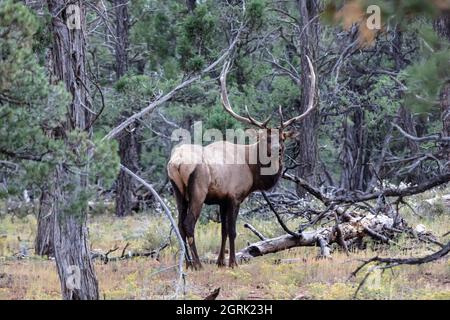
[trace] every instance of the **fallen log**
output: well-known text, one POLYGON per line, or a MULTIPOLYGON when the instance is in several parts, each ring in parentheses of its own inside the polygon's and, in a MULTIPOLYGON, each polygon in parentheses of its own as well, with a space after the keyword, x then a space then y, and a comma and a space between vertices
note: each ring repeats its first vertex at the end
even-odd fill
POLYGON ((370 214, 362 215, 351 216, 348 221, 340 224, 338 229, 334 226, 324 227, 311 231, 303 231, 300 237, 296 237, 287 234, 274 238, 264 240, 251 244, 237 253, 236 256, 239 261, 247 261, 255 257, 277 252, 297 247, 318 246, 320 249, 320 256, 328 258, 331 254, 330 245, 333 243, 338 243, 342 241, 349 241, 358 238, 362 238, 368 236, 380 240, 380 235, 384 241, 388 238, 384 235, 385 231, 391 229, 394 223, 394 219, 382 214, 376 215, 370 214))

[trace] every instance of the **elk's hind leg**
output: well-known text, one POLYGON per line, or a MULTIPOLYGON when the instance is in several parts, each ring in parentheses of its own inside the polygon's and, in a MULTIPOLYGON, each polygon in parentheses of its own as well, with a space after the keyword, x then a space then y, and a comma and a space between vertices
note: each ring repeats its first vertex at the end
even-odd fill
POLYGON ((186 217, 188 208, 188 203, 185 198, 180 191, 174 181, 170 180, 174 191, 174 194, 178 211, 178 228, 181 236, 185 246, 186 264, 188 269, 192 264, 192 260, 190 256, 189 251, 186 240, 186 233, 184 229, 184 225, 183 223, 186 217))
POLYGON ((195 237, 195 226, 200 214, 203 202, 202 204, 196 201, 190 201, 188 207, 187 216, 183 223, 184 228, 192 256, 192 261, 194 269, 201 269, 202 267, 198 253, 196 248, 195 237))
POLYGON ((228 227, 229 245, 230 249, 229 256, 229 267, 233 268, 238 266, 235 255, 235 249, 236 227, 236 222, 239 211, 239 204, 235 203, 232 203, 229 207, 227 211, 227 221, 228 227))
POLYGON ((194 171, 191 174, 188 181, 188 188, 187 188, 189 203, 186 217, 183 223, 184 228, 193 259, 193 264, 195 269, 201 269, 202 267, 199 256, 197 252, 195 241, 195 225, 200 215, 203 204, 206 198, 208 187, 208 178, 206 170, 202 165, 198 165, 194 171))
POLYGON ((221 229, 221 235, 222 237, 221 242, 221 246, 217 262, 218 267, 224 267, 225 265, 225 253, 226 243, 228 235, 227 226, 227 203, 223 202, 220 206, 221 229))

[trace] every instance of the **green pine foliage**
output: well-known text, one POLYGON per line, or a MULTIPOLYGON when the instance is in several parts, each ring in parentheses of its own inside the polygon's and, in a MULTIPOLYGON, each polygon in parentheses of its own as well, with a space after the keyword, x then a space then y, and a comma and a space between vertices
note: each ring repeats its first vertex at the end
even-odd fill
POLYGON ((420 41, 420 51, 416 59, 415 63, 404 70, 403 78, 407 87, 406 105, 416 112, 421 113, 439 113, 439 94, 443 85, 450 77, 450 43, 444 39, 440 39, 430 24, 423 24, 419 25, 420 29, 418 34, 420 41))
POLYGON ((39 21, 26 7, 19 3, 10 0, 0 2, 0 58, 0 117, 1 121, 0 132, 0 159, 13 162, 18 166, 14 169, 21 174, 12 174, 9 166, 1 166, 8 178, 13 179, 2 188, 2 194, 21 192, 23 188, 22 183, 27 185, 44 181, 49 172, 51 165, 55 163, 55 158, 49 154, 57 151, 62 147, 60 143, 49 138, 45 132, 50 131, 61 124, 64 118, 65 105, 68 101, 68 96, 62 86, 50 86, 43 67, 39 64, 33 52, 34 36, 39 28, 39 21))
MULTIPOLYGON (((53 138, 53 131, 65 125, 67 108, 71 98, 62 84, 51 85, 44 66, 39 57, 44 49, 38 42, 42 40, 45 20, 39 18, 20 2, 10 0, 0 1, 0 170, 0 175, 4 178, 0 190, 0 197, 20 194, 25 189, 30 189, 37 197, 42 187, 49 184, 56 164, 61 163, 76 170, 91 162, 89 175, 93 183, 101 179, 104 186, 108 188, 118 171, 118 160, 116 143, 91 141, 84 132, 73 131, 66 137, 67 143, 60 139, 53 138), (81 154, 73 154, 70 145, 80 146, 81 154), (91 157, 82 156, 88 149, 91 157)), ((92 195, 92 188, 84 192, 92 195)), ((81 203, 86 203, 83 195, 81 203)))
POLYGON ((217 26, 217 17, 212 14, 206 3, 198 6, 191 16, 189 15, 184 19, 179 28, 179 37, 178 52, 180 56, 180 62, 182 70, 193 71, 199 71, 204 67, 207 60, 215 52, 212 48, 216 47, 213 42, 218 31, 217 26))

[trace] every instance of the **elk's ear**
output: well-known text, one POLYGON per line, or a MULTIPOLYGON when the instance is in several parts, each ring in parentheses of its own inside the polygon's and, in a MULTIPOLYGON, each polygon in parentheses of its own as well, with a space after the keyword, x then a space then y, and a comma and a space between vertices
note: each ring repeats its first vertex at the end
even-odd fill
POLYGON ((300 133, 291 130, 289 131, 285 131, 282 133, 283 137, 283 140, 292 139, 296 138, 299 134, 300 133))

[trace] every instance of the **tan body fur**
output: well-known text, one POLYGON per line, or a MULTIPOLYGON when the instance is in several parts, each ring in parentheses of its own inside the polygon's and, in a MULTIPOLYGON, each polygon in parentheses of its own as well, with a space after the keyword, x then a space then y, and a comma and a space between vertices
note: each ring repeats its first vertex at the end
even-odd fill
POLYGON ((205 198, 209 198, 207 204, 219 204, 220 201, 229 198, 234 198, 239 202, 243 201, 252 190, 253 182, 253 176, 250 166, 244 161, 237 161, 239 157, 243 157, 250 152, 255 152, 256 145, 238 145, 227 142, 216 142, 204 147, 193 145, 181 145, 175 149, 168 164, 168 170, 169 178, 175 183, 182 194, 186 197, 187 195, 186 190, 188 185, 188 181, 190 176, 196 168, 206 179, 199 181, 198 187, 203 190, 205 198))

